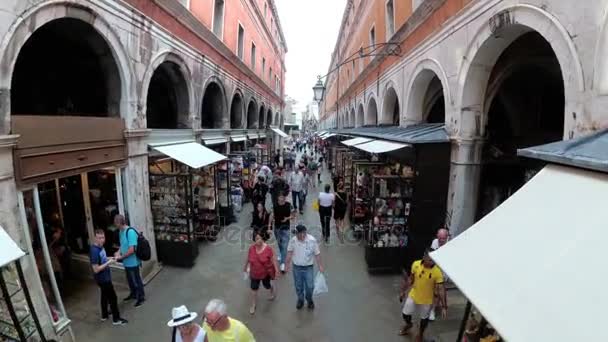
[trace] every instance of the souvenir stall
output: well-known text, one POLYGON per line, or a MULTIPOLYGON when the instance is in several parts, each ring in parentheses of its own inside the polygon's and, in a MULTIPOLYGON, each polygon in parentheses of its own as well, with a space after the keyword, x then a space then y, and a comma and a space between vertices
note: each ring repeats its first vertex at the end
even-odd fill
POLYGON ((215 237, 219 229, 217 220, 218 214, 217 168, 213 165, 226 157, 194 142, 180 144, 157 146, 152 148, 163 155, 149 156, 149 190, 158 259, 162 262, 171 265, 189 267, 193 266, 198 253, 198 239, 215 237))
POLYGON ((350 197, 352 200, 350 208, 350 220, 352 229, 356 236, 368 236, 364 233, 368 230, 372 217, 372 199, 373 191, 371 179, 371 174, 376 174, 378 169, 382 166, 383 163, 373 162, 368 159, 352 159, 351 166, 352 171, 350 181, 352 185, 350 197))
POLYGON ((232 164, 230 160, 224 160, 226 161, 219 162, 217 166, 216 179, 216 184, 218 196, 220 226, 226 226, 235 221, 232 205, 231 186, 232 164))
POLYGON ((47 341, 44 335, 32 301, 21 264, 21 258, 26 255, 0 226, 0 248, 2 252, 0 256, 0 289, 1 293, 0 302, 0 341, 8 341, 12 342, 23 341, 47 341))
POLYGON ((242 205, 244 202, 244 186, 249 185, 248 172, 246 174, 244 173, 245 167, 244 168, 246 155, 244 154, 231 154, 230 159, 232 166, 230 176, 231 192, 230 190, 233 212, 240 212, 242 209, 242 205))
POLYGON ((268 148, 266 145, 262 144, 256 144, 252 149, 255 155, 257 163, 263 165, 269 165, 270 160, 269 157, 268 148))

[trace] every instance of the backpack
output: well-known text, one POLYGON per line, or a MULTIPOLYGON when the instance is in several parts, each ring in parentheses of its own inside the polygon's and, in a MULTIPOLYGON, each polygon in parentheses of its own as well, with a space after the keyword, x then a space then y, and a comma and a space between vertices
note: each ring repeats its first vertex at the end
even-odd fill
POLYGON ((137 234, 137 245, 135 249, 135 254, 139 260, 147 261, 151 259, 151 248, 148 240, 144 236, 142 232, 139 232, 132 227, 127 228, 127 240, 128 236, 129 230, 134 230, 137 234))

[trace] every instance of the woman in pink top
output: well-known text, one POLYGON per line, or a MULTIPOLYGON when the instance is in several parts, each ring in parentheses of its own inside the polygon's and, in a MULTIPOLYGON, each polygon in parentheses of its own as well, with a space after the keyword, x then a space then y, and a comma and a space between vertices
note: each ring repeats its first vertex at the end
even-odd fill
POLYGON ((254 236, 254 242, 250 247, 243 271, 246 272, 249 265, 249 271, 251 294, 251 301, 250 314, 254 314, 256 309, 257 291, 259 288, 261 282, 266 289, 270 291, 270 296, 269 300, 274 300, 275 296, 274 288, 271 283, 271 280, 275 279, 276 275, 280 274, 277 261, 272 248, 266 244, 261 231, 255 231, 254 236))

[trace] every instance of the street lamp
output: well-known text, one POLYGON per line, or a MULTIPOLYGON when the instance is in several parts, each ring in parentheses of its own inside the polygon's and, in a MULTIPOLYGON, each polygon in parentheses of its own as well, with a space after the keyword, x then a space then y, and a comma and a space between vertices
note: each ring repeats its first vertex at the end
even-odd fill
POLYGON ((325 87, 322 81, 321 82, 321 78, 318 78, 318 80, 314 87, 313 88, 314 94, 314 98, 319 104, 323 99, 325 89, 325 87))

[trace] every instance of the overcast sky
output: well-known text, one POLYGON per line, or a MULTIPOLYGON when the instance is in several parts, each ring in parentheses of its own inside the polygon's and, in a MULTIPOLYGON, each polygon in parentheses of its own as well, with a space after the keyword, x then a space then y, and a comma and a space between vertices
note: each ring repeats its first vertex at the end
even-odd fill
POLYGON ((306 106, 313 98, 312 88, 316 82, 318 75, 323 75, 327 72, 331 55, 335 45, 342 16, 347 0, 275 0, 281 24, 285 37, 288 49, 286 57, 286 94, 298 101, 294 110, 299 116, 306 106))

